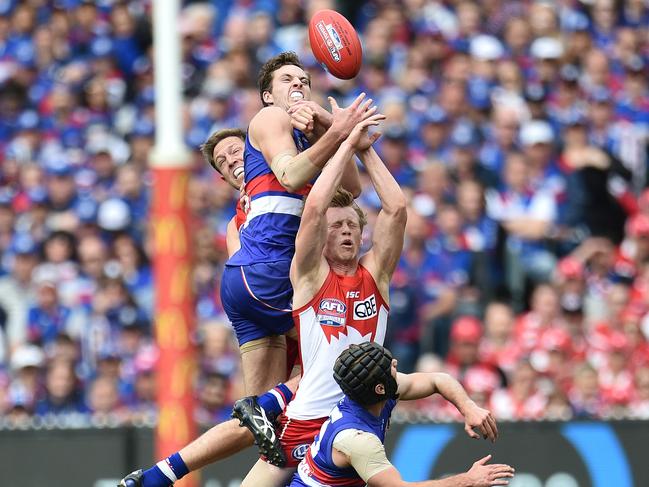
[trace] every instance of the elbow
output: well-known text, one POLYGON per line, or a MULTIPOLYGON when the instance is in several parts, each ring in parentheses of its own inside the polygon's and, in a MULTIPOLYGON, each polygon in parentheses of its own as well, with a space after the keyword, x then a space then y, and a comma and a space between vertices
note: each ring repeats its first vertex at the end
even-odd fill
POLYGON ((295 193, 302 189, 303 185, 296 184, 297 182, 289 179, 285 176, 280 179, 278 179, 279 183, 281 184, 283 188, 287 190, 288 192, 295 193))
POLYGON ((343 184, 344 189, 350 192, 354 198, 358 198, 361 194, 362 192, 362 188, 360 182, 361 181, 356 181, 352 183, 347 183, 343 184))
POLYGON ((392 212, 394 216, 395 222, 399 225, 405 227, 407 220, 407 203, 404 197, 399 200, 396 204, 392 212))

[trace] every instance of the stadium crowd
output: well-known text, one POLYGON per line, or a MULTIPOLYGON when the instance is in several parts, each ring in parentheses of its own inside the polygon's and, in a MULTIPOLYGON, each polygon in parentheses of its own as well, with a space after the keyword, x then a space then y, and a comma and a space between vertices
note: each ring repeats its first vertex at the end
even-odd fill
MULTIPOLYGON (((189 195, 194 227, 194 284, 201 371, 196 381, 197 419, 207 426, 228 417, 232 401, 242 395, 238 352, 219 300, 219 279, 225 259, 225 229, 238 197, 202 159, 198 148, 215 129, 244 127, 261 106, 256 81, 257 68, 269 57, 287 49, 298 52, 312 75, 313 98, 324 106, 327 94, 344 104, 365 90, 387 116, 377 148, 410 199, 406 245, 392 284, 391 313, 386 344, 398 358, 400 370, 448 371, 461 380, 474 399, 489 406, 499 420, 635 417, 649 418, 649 194, 647 176, 649 129, 649 7, 645 0, 448 1, 213 0, 185 3, 180 21, 186 103, 181 114, 194 165, 189 195), (351 19, 362 35, 364 66, 358 78, 342 82, 325 73, 309 52, 305 23, 320 8, 335 8, 351 19)), ((139 421, 155 417, 156 351, 152 338, 154 292, 148 226, 150 183, 146 157, 154 141, 151 0, 0 0, 0 418, 9 425, 36 416, 75 412, 118 421, 139 421)), ((447 420, 458 413, 427 399, 403 410, 447 420)), ((366 189, 360 199, 372 222, 379 204, 375 193, 366 189)))

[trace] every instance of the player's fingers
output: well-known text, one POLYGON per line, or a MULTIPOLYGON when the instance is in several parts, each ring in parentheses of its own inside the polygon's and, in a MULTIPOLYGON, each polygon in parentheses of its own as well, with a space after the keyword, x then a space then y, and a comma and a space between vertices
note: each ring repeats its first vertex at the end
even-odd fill
POLYGON ((491 459, 492 455, 488 455, 476 461, 474 464, 483 465, 485 464, 491 459))
POLYGON ((378 108, 376 106, 372 106, 372 107, 367 110, 366 110, 363 112, 361 112, 361 118, 364 119, 368 118, 372 116, 376 113, 378 108))
POLYGON ((329 96, 328 99, 329 102, 331 106, 333 111, 339 110, 339 107, 336 101, 333 97, 329 96))
POLYGON ((505 479, 497 479, 492 481, 491 480, 491 485, 494 486, 509 485, 509 481, 505 479))
POLYGON ((302 112, 298 112, 298 113, 293 114, 293 119, 301 123, 306 124, 312 121, 313 121, 313 117, 306 114, 302 112))
POLYGON ((362 120, 372 120, 381 121, 386 119, 386 116, 380 113, 376 113, 369 111, 368 111, 362 116, 362 120))
POLYGON ((472 438, 477 439, 481 438, 479 437, 481 436, 477 434, 469 424, 465 424, 465 429, 466 433, 472 438))
POLYGON ((499 435, 496 421, 493 415, 489 414, 488 419, 489 422, 494 432, 495 436, 494 438, 497 439, 499 435))
POLYGON ((374 144, 382 135, 382 133, 380 132, 374 132, 374 133, 370 135, 370 140, 371 144, 374 144))
POLYGON ((295 120, 296 119, 292 119, 291 121, 291 125, 293 128, 303 132, 306 128, 306 124, 295 120))
POLYGON ((367 118, 366 120, 379 121, 385 120, 386 116, 382 114, 378 113, 367 118))
POLYGON ((487 437, 489 439, 493 442, 495 441, 496 435, 495 431, 493 429, 492 424, 487 420, 489 419, 485 419, 482 424, 487 437))
POLYGON ((360 111, 363 112, 367 110, 371 105, 373 103, 373 99, 372 98, 368 98, 360 107, 360 111))
POLYGON ((350 108, 355 109, 353 110, 357 109, 365 97, 367 93, 363 92, 359 95, 358 95, 354 101, 350 106, 350 108))

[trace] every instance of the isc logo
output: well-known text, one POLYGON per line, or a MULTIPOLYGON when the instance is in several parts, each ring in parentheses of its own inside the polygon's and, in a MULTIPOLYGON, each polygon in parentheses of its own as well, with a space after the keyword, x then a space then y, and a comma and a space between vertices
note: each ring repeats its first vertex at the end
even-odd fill
POLYGON ((366 299, 362 301, 355 301, 353 304, 353 320, 365 320, 371 318, 377 314, 377 309, 375 295, 373 294, 366 299))
POLYGON ((324 311, 326 311, 337 314, 344 315, 346 311, 346 305, 339 300, 335 299, 326 299, 321 301, 319 308, 324 311))

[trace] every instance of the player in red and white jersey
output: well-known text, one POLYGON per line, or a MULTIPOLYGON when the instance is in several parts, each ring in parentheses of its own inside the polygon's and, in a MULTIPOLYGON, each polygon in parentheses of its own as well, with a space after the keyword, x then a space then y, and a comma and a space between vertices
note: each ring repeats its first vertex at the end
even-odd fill
MULTIPOLYGON (((367 127, 377 124, 383 115, 376 115, 357 125, 324 169, 307 198, 296 239, 295 252, 291 267, 291 281, 294 289, 293 312, 298 332, 303 369, 303 375, 294 398, 280 418, 278 432, 287 461, 285 468, 277 468, 262 460, 258 461, 241 486, 273 486, 286 484, 331 410, 344 395, 331 373, 337 356, 350 345, 370 341, 383 342, 389 306, 389 283, 402 250, 406 219, 406 200, 400 188, 371 145, 378 138, 378 134, 368 135, 367 127), (354 153, 358 154, 382 203, 382 208, 376 219, 371 250, 361 258, 360 254, 362 230, 366 222, 365 215, 348 192, 338 189, 345 165, 354 153)), ((331 100, 334 111, 339 110, 335 101, 331 100)))

